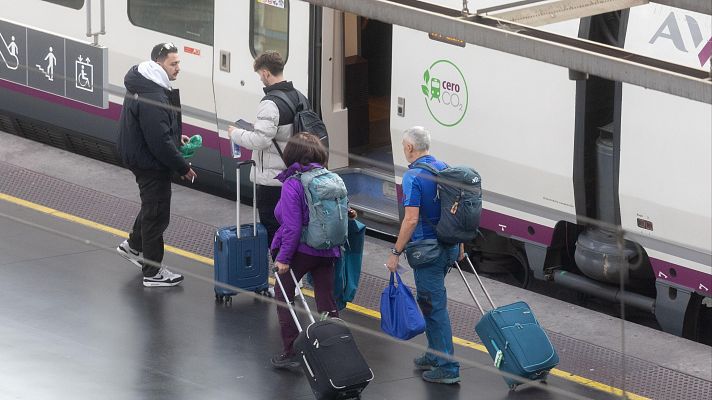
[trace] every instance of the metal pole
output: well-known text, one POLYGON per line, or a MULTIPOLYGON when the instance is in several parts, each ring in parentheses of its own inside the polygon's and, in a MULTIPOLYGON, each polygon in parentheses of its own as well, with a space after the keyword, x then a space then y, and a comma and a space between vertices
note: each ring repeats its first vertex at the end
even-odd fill
POLYGON ((86 21, 87 25, 86 34, 87 38, 92 36, 92 25, 91 6, 92 2, 91 0, 87 0, 86 3, 86 21))
POLYGON ((100 30, 99 34, 103 34, 102 35, 106 34, 105 23, 105 0, 101 0, 100 3, 100 30))

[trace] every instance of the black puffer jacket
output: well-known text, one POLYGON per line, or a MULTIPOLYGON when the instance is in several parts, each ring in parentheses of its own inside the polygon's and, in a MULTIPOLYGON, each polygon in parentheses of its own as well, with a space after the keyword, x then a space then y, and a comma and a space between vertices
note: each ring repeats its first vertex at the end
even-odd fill
POLYGON ((190 167, 177 149, 180 145, 181 131, 180 99, 178 90, 168 90, 148 79, 138 72, 138 67, 134 66, 127 73, 124 81, 127 91, 120 120, 118 144, 118 151, 125 166, 133 170, 173 171, 182 176, 188 173, 190 167))

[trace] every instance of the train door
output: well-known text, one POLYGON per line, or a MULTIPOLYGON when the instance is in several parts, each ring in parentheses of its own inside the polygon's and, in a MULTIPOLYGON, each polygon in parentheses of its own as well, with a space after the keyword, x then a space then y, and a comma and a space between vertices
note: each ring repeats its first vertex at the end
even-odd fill
POLYGON ((348 110, 348 147, 351 157, 349 166, 363 166, 384 171, 392 174, 393 163, 390 132, 390 114, 392 25, 348 13, 344 15, 344 104, 348 110))
POLYGON ((368 220, 370 228, 394 234, 399 221, 390 132, 391 52, 392 25, 348 13, 334 12, 329 16, 325 10, 323 27, 322 84, 322 112, 330 134, 330 168, 335 169, 343 178, 349 192, 350 205, 361 212, 362 218, 368 220), (339 136, 334 137, 334 129, 339 136))
MULTIPOLYGON (((309 4, 291 0, 252 0, 250 1, 220 1, 215 3, 215 43, 213 81, 218 121, 219 140, 223 163, 223 176, 227 182, 235 182, 235 165, 227 132, 227 125, 239 119, 254 122, 257 106, 264 95, 263 86, 258 76, 253 70, 254 58, 268 50, 278 51, 286 60, 284 75, 286 79, 293 82, 296 88, 306 94, 308 90, 309 36, 309 28, 305 21, 309 21, 309 4)), ((252 156, 249 150, 243 148, 241 159, 248 159, 252 156)))

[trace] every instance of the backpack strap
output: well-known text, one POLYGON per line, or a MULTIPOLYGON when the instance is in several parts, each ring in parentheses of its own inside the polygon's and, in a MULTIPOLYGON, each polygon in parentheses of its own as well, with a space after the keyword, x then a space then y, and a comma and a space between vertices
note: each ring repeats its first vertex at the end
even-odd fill
MULTIPOLYGON (((413 168, 418 168, 423 169, 431 173, 436 177, 439 176, 439 171, 432 166, 426 163, 420 162, 418 163, 413 164, 413 168)), ((424 221, 430 225, 435 231, 436 228, 436 224, 435 224, 428 218, 421 216, 419 219, 422 221, 424 221)), ((436 183, 437 185, 437 180, 436 183)))
POLYGON ((426 163, 418 162, 420 163, 415 163, 412 168, 420 168, 432 173, 433 175, 437 176, 439 175, 439 171, 432 166, 426 163))
MULTIPOLYGON (((268 93, 266 97, 271 95, 283 101, 288 107, 292 113, 294 119, 298 111, 297 107, 294 103, 289 97, 285 91, 279 90, 273 90, 268 93)), ((297 92, 301 107, 300 111, 303 110, 308 109, 308 103, 304 101, 307 99, 299 91, 295 89, 296 93, 297 92)), ((271 139, 276 148, 281 158, 283 158, 283 154, 282 150, 275 139, 271 139)))
POLYGON ((268 93, 268 96, 272 95, 278 98, 284 102, 289 108, 293 115, 296 115, 297 111, 297 107, 285 92, 281 90, 273 90, 268 93))

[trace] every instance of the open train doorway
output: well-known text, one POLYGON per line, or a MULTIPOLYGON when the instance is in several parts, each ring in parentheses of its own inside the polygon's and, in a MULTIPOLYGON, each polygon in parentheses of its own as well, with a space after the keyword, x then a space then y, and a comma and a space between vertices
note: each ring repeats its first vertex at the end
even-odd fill
POLYGON ((393 162, 390 134, 390 109, 392 42, 392 25, 351 14, 344 14, 344 103, 348 111, 348 146, 350 155, 349 166, 366 166, 391 173, 393 162))
POLYGON ((368 220, 369 228, 390 234, 397 234, 398 211, 390 128, 392 47, 392 25, 352 14, 344 13, 343 20, 343 97, 348 117, 348 168, 339 172, 349 189, 350 205, 361 213, 362 217, 368 220))

